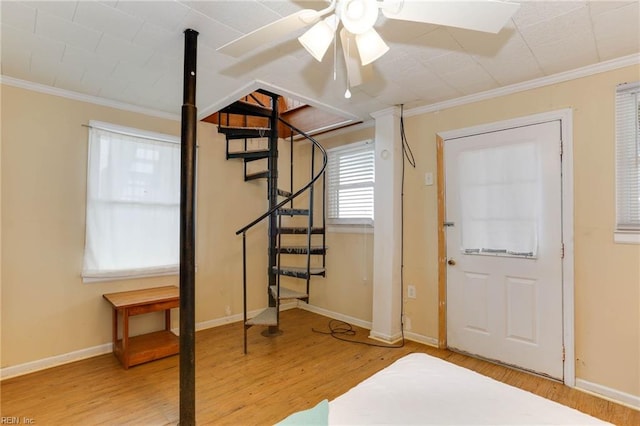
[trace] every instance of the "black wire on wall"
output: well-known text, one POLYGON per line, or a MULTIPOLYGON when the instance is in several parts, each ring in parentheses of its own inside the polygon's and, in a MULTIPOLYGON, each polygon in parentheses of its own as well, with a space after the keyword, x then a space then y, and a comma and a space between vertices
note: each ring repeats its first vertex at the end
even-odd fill
POLYGON ((325 334, 342 341, 376 347, 391 348, 403 348, 405 343, 404 328, 404 199, 405 177, 405 159, 412 168, 416 168, 416 162, 405 132, 404 121, 404 105, 400 104, 400 134, 402 146, 401 190, 401 264, 400 275, 401 297, 401 308, 400 315, 402 340, 400 344, 396 345, 391 345, 379 344, 366 341, 354 340, 344 336, 350 336, 355 337, 357 332, 351 324, 340 320, 331 319, 328 324, 329 331, 322 331, 312 328, 313 332, 325 334))

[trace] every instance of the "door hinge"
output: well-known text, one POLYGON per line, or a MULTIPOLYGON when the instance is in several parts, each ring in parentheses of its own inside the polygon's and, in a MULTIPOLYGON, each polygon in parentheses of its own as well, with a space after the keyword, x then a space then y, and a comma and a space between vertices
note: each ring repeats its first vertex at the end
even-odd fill
POLYGON ((565 255, 565 246, 563 242, 561 245, 561 259, 564 259, 565 255))
POLYGON ((560 156, 562 160, 563 157, 563 142, 561 138, 560 140, 560 156))
POLYGON ((565 348, 563 345, 562 350, 562 361, 564 362, 566 358, 566 355, 565 348))

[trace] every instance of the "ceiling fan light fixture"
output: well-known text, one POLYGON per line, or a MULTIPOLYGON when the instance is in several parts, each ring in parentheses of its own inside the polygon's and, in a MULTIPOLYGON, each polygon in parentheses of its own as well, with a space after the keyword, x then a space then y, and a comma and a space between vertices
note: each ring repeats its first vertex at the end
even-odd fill
POLYGON ((382 39, 375 29, 371 28, 366 32, 362 34, 357 34, 355 37, 360 59, 363 66, 370 64, 385 54, 389 49, 388 45, 382 39))
POLYGON ((363 34, 373 27, 377 20, 378 16, 378 5, 376 0, 342 0, 339 4, 339 8, 338 13, 343 24, 346 29, 353 34, 363 34))
POLYGON ((321 62, 324 55, 331 44, 335 35, 335 31, 337 26, 337 19, 334 14, 317 23, 302 35, 298 39, 301 44, 317 61, 321 62))

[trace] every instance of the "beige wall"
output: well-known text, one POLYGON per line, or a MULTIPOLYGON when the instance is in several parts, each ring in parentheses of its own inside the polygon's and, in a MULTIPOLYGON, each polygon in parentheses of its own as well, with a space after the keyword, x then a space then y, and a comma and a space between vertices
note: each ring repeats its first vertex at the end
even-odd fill
MULTIPOLYGON (((423 182, 425 172, 436 172, 436 133, 566 108, 573 108, 575 288, 575 346, 577 378, 640 397, 640 245, 617 244, 613 242, 615 219, 614 95, 617 83, 640 80, 640 68, 636 66, 617 70, 575 80, 430 113, 421 114, 405 118, 406 133, 417 161, 417 169, 407 168, 405 196, 405 284, 416 285, 417 299, 405 301, 405 314, 411 319, 412 333, 436 339, 438 331, 437 302, 437 201, 436 186, 425 186, 423 182)), ((327 267, 331 273, 335 266, 330 263, 327 267)), ((331 302, 327 309, 333 310, 331 302)))
MULTIPOLYGON (((334 312, 368 323, 372 321, 373 273, 373 235, 372 230, 362 226, 350 227, 350 232, 336 232, 337 227, 329 227, 326 238, 326 243, 329 248, 327 255, 327 274, 325 278, 313 280, 310 295, 310 304, 334 312)), ((374 129, 374 126, 334 136, 322 136, 318 137, 320 143, 327 149, 350 143, 362 141, 374 138, 374 129)), ((317 206, 321 205, 320 200, 321 194, 317 194, 317 206)))
MULTIPOLYGON (((0 102, 0 225, 2 222, 2 119, 1 121, 2 113, 2 102, 0 102)), ((0 309, 2 306, 2 260, 2 244, 0 243, 0 309)), ((0 313, 0 346, 2 343, 1 339, 2 321, 2 316, 0 313)), ((2 241, 2 226, 0 226, 0 242, 2 241)), ((0 349, 0 366, 2 366, 2 353, 0 349)), ((2 97, 2 92, 3 88, 0 84, 0 100, 2 97)))
MULTIPOLYGON (((435 186, 423 186, 424 172, 435 172, 435 134, 439 132, 564 108, 574 109, 575 285, 576 377, 640 397, 640 245, 613 244, 614 208, 614 94, 616 83, 640 79, 640 68, 631 67, 480 102, 405 118, 406 133, 417 160, 417 169, 407 169, 405 197, 405 283, 416 285, 417 299, 405 301, 405 312, 411 319, 412 333, 437 338, 437 235, 435 186)), ((84 218, 87 129, 81 126, 92 119, 178 135, 179 123, 4 86, 2 90, 1 216, 2 224, 2 367, 11 366, 110 342, 110 310, 101 297, 102 293, 177 282, 176 277, 82 284, 80 277, 84 239, 84 218)), ((263 183, 242 183, 242 162, 224 161, 224 140, 215 133, 215 126, 199 123, 197 290, 196 322, 224 317, 229 306, 234 314, 241 313, 242 297, 240 283, 240 240, 233 232, 265 209, 266 201, 263 183)), ((371 322, 373 235, 328 233, 327 279, 313 278, 310 301, 319 308, 371 322)), ((248 235, 248 246, 256 262, 250 263, 250 285, 262 293, 266 266, 266 230, 263 225, 248 235)), ((320 138, 327 147, 374 137, 372 128, 328 138, 320 138)), ((250 301, 250 310, 265 304, 260 298, 250 301)))
MULTIPOLYGON (((111 313, 109 305, 101 298, 104 293, 178 283, 177 276, 83 284, 80 276, 84 249, 87 128, 82 126, 93 119, 141 129, 179 135, 180 123, 2 85, 2 167, 1 171, 2 323, 1 335, 2 367, 12 366, 109 343, 111 338, 111 313)), ((241 239, 234 232, 266 209, 266 193, 263 182, 243 183, 241 161, 225 161, 225 143, 212 124, 200 123, 198 127, 198 159, 196 321, 203 322, 225 317, 228 306, 234 315, 242 313, 241 264, 241 239)), ((248 236, 249 253, 256 261, 249 263, 250 287, 257 289, 248 308, 255 309, 264 305, 266 276, 266 228, 262 225, 248 236)), ((134 334, 161 325, 161 315, 149 314, 132 324, 134 334)), ((173 323, 177 328, 177 311, 173 323)), ((242 343, 239 335, 238 351, 242 343)))

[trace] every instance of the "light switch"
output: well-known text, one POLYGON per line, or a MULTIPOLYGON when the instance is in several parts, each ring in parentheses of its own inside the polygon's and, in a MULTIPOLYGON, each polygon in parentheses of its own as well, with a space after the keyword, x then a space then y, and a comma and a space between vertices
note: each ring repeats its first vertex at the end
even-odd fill
POLYGON ((433 173, 431 172, 426 172, 425 174, 424 181, 426 186, 430 186, 433 185, 433 173))

